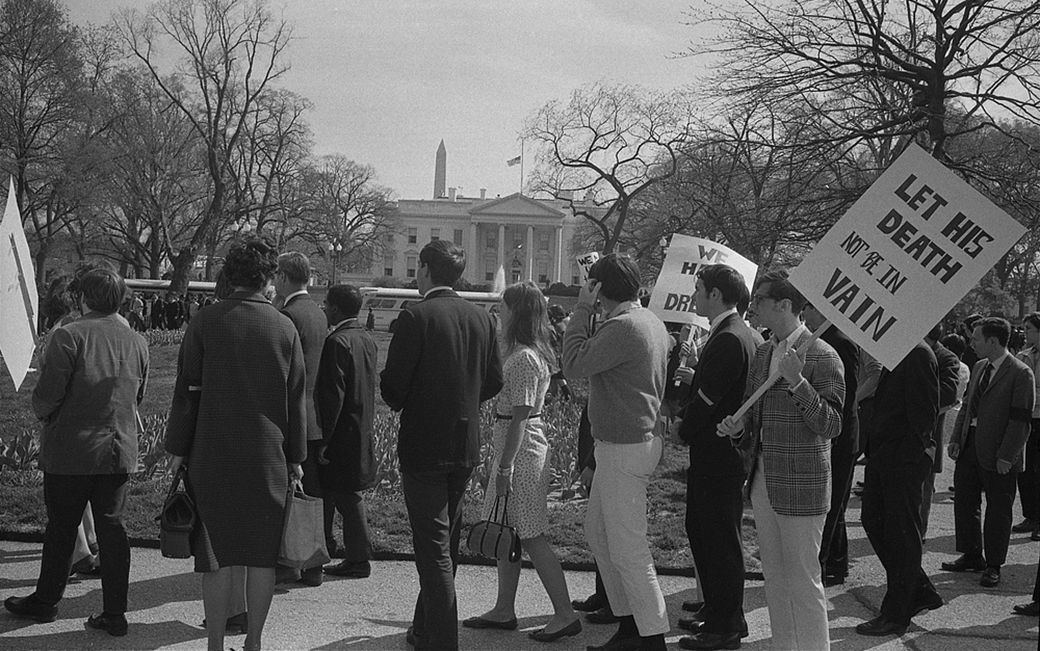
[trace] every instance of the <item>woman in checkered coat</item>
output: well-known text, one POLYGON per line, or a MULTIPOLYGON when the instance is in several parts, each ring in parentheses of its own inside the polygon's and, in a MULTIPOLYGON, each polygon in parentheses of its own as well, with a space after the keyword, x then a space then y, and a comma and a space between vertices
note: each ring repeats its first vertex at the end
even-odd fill
POLYGON ((276 563, 281 539, 289 475, 303 476, 299 466, 306 456, 305 367, 298 334, 291 321, 270 304, 261 293, 276 269, 277 253, 269 240, 253 237, 231 246, 223 270, 234 291, 227 299, 199 311, 185 333, 179 356, 178 371, 165 446, 174 457, 174 469, 185 462, 201 522, 193 543, 196 571, 203 573, 203 596, 210 650, 222 648, 233 566, 247 567, 248 630, 244 648, 259 649, 262 630, 274 591, 276 563))

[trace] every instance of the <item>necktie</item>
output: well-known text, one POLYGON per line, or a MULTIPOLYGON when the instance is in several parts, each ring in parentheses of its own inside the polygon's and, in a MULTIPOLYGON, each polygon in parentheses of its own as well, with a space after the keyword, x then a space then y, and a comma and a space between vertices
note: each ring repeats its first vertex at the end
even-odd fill
POLYGON ((982 395, 985 391, 991 378, 992 368, 992 364, 987 362, 985 366, 975 391, 972 398, 969 415, 972 420, 977 416, 979 403, 982 395))

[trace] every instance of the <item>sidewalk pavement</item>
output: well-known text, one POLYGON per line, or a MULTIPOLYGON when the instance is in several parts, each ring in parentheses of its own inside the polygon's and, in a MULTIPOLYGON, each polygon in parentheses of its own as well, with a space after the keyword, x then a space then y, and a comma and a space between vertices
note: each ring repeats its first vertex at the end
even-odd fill
MULTIPOLYGON (((895 650, 924 651, 1037 651, 1038 619, 1012 615, 1012 605, 1030 601, 1040 546, 1025 534, 1014 534, 999 588, 986 590, 977 585, 980 575, 942 572, 940 562, 955 559, 951 494, 951 467, 938 478, 929 539, 925 547, 925 568, 948 605, 917 617, 904 637, 869 638, 856 634, 855 625, 876 615, 884 594, 885 575, 859 524, 859 499, 853 498, 848 512, 850 553, 855 562, 845 585, 828 588, 832 648, 836 651, 895 650)), ((59 607, 59 620, 41 625, 0 612, 0 650, 59 649, 205 649, 200 577, 192 572, 192 561, 164 559, 155 549, 133 549, 128 636, 120 638, 83 627, 87 616, 101 609, 100 582, 96 579, 71 582, 59 607)), ((360 580, 327 577, 322 587, 279 586, 264 633, 263 648, 277 650, 314 649, 409 650, 405 637, 419 583, 412 562, 375 561, 371 578, 360 580)), ((461 649, 575 650, 606 641, 616 627, 585 625, 582 634, 547 645, 530 640, 524 631, 542 627, 552 610, 534 570, 523 570, 516 605, 521 630, 512 632, 460 629, 461 649)), ((0 541, 0 598, 28 595, 34 588, 41 552, 39 544, 0 541)), ((495 602, 496 576, 492 566, 460 566, 457 579, 460 619, 483 613, 495 602)), ((771 642, 762 581, 748 580, 745 587, 745 605, 750 633, 742 648, 752 651, 769 650, 771 642)), ((672 623, 679 619, 681 602, 696 596, 692 579, 663 575, 660 579, 672 623)), ((588 572, 566 572, 572 598, 585 597, 594 590, 594 575, 588 572)), ((241 650, 245 636, 228 636, 224 646, 241 650)), ((666 637, 672 649, 683 632, 675 626, 666 637)))

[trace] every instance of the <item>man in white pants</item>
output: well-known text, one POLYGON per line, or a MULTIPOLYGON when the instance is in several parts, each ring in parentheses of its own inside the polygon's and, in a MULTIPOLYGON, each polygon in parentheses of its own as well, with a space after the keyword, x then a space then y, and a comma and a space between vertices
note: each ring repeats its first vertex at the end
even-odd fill
MULTIPOLYGON (((672 341, 662 321, 638 303, 639 269, 629 256, 610 254, 596 262, 589 272, 589 281, 582 289, 563 340, 563 373, 569 378, 590 378, 588 413, 595 445, 595 480, 592 485, 585 525, 586 537, 600 569, 610 605, 620 621, 618 632, 603 645, 587 647, 594 651, 665 650, 664 634, 670 629, 663 594, 658 583, 647 539, 647 488, 651 474, 662 457, 664 427, 658 416, 666 384, 667 357, 672 341), (593 335, 590 323, 598 299, 606 318, 593 335)), ((587 468, 581 477, 588 486, 592 470, 587 468)))
POLYGON ((718 435, 734 437, 751 450, 754 461, 748 482, 756 522, 774 650, 781 651, 825 651, 829 649, 828 619, 819 559, 823 528, 830 503, 830 441, 841 433, 844 392, 843 364, 833 348, 819 339, 806 346, 811 334, 797 317, 807 302, 788 280, 786 270, 765 273, 754 290, 751 304, 762 324, 773 332, 771 339, 759 346, 751 368, 746 394, 750 396, 772 373, 779 371, 781 376, 739 421, 728 415, 718 426, 718 435))

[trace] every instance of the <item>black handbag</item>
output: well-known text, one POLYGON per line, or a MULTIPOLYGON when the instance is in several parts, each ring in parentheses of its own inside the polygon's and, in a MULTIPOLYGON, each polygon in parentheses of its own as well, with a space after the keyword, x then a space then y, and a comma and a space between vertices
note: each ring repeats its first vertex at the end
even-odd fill
POLYGON ((186 489, 187 476, 185 468, 182 464, 176 472, 159 516, 160 532, 160 549, 163 556, 169 558, 188 558, 192 556, 191 543, 192 532, 198 520, 196 508, 193 500, 186 489))
POLYGON ((492 559, 514 563, 521 559, 521 543, 514 527, 508 525, 507 511, 508 507, 508 496, 496 496, 493 510, 488 519, 477 523, 470 530, 467 536, 467 547, 472 553, 492 559), (499 516, 499 507, 502 503, 501 520, 499 516))

